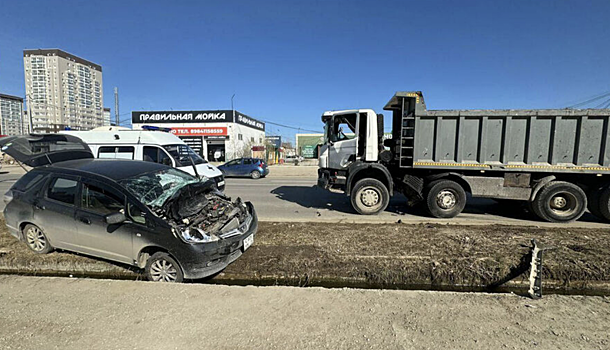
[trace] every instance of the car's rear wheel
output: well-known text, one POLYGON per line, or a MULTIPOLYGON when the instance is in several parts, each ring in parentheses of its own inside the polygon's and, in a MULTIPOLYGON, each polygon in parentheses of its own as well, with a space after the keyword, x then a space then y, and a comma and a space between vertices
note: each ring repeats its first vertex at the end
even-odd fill
POLYGON ((261 177, 261 173, 257 170, 255 170, 251 172, 250 175, 252 179, 259 179, 261 177))
POLYGON ((146 276, 149 281, 158 282, 172 282, 179 283, 183 281, 184 275, 177 261, 168 254, 164 252, 157 252, 148 259, 145 269, 146 276))
POLYGON ((43 231, 38 227, 32 224, 27 224, 24 228, 23 232, 26 243, 29 249, 38 254, 46 254, 52 251, 53 249, 43 231))

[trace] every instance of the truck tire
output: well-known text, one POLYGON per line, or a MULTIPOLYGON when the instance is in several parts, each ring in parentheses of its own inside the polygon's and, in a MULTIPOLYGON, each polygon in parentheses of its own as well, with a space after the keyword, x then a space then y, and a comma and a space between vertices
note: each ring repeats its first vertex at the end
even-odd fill
POLYGON ((600 216, 599 217, 604 219, 608 221, 610 221, 610 186, 605 186, 599 195, 598 198, 597 206, 599 211, 600 216))
POLYGON ((462 212, 466 203, 466 193, 462 186, 456 182, 451 180, 442 179, 433 182, 428 185, 425 192, 425 197, 427 209, 430 215, 437 218, 451 218, 456 216, 462 212))
POLYGON ((385 210, 389 203, 390 196, 387 187, 380 181, 376 179, 360 179, 354 186, 351 193, 351 198, 350 198, 352 206, 359 214, 366 215, 375 215, 385 210))
POLYGON ((587 197, 584 191, 578 186, 569 182, 559 181, 552 181, 542 187, 532 204, 534 211, 541 219, 551 222, 569 222, 577 220, 584 214, 587 207, 587 197))

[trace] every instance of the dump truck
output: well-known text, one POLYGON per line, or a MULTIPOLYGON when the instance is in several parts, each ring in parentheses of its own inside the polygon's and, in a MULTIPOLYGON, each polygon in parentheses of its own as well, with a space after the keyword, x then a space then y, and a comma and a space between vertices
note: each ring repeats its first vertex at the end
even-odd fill
POLYGON ((385 210, 393 193, 401 193, 406 196, 408 205, 423 205, 431 217, 450 218, 462 213, 468 196, 524 202, 540 219, 552 222, 567 222, 579 219, 587 210, 602 219, 610 221, 610 109, 458 110, 427 110, 422 91, 396 92, 383 109, 392 112, 392 138, 383 140, 384 117, 371 109, 356 109, 325 112, 322 117, 325 132, 319 158, 318 187, 347 194, 355 211, 366 215, 377 214, 385 210))

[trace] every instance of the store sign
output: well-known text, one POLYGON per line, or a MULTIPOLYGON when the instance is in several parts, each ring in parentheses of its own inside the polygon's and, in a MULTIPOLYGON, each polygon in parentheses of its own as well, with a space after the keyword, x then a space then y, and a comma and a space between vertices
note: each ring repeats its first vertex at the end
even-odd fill
POLYGON ((281 141, 281 136, 266 136, 266 141, 271 144, 277 149, 278 149, 281 147, 282 139, 281 141))
POLYGON ((189 137, 181 136, 183 137, 178 137, 183 141, 189 146, 198 154, 204 157, 205 159, 205 154, 203 154, 203 138, 200 136, 189 137))
POLYGON ((301 154, 304 158, 314 158, 315 150, 317 146, 309 145, 303 146, 301 154))
POLYGON ((219 136, 204 136, 205 139, 210 141, 219 140, 229 140, 230 137, 227 135, 223 135, 219 136))
POLYGON ((265 130, 265 123, 259 121, 244 115, 240 113, 236 113, 235 120, 236 123, 244 125, 263 131, 265 130))
POLYGON ((233 110, 214 110, 212 111, 142 111, 132 112, 132 124, 150 124, 152 125, 168 123, 228 123, 233 122, 263 131, 265 130, 265 123, 233 110))
POLYGON ((171 133, 177 136, 216 136, 227 135, 227 127, 178 127, 176 128, 171 128, 171 133))
POLYGON ((233 122, 233 115, 231 110, 218 110, 216 111, 160 111, 138 112, 132 112, 132 123, 180 123, 199 122, 203 123, 228 122, 233 122))

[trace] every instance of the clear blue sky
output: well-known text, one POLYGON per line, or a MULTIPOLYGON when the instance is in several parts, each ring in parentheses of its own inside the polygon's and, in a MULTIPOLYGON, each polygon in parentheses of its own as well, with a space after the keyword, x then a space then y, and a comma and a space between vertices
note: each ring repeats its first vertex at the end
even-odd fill
MULTIPOLYGON (((105 105, 113 108, 113 86, 119 87, 121 119, 129 119, 131 110, 229 109, 231 95, 235 94, 235 109, 254 117, 310 129, 321 128, 320 116, 324 110, 371 107, 379 112, 396 90, 423 90, 429 109, 466 108, 549 108, 562 107, 610 90, 610 1, 304 1, 35 1, 3 1, 0 7, 0 92, 24 96, 23 49, 59 48, 102 65, 105 105)), ((294 137, 294 131, 268 125, 268 131, 294 137)))

